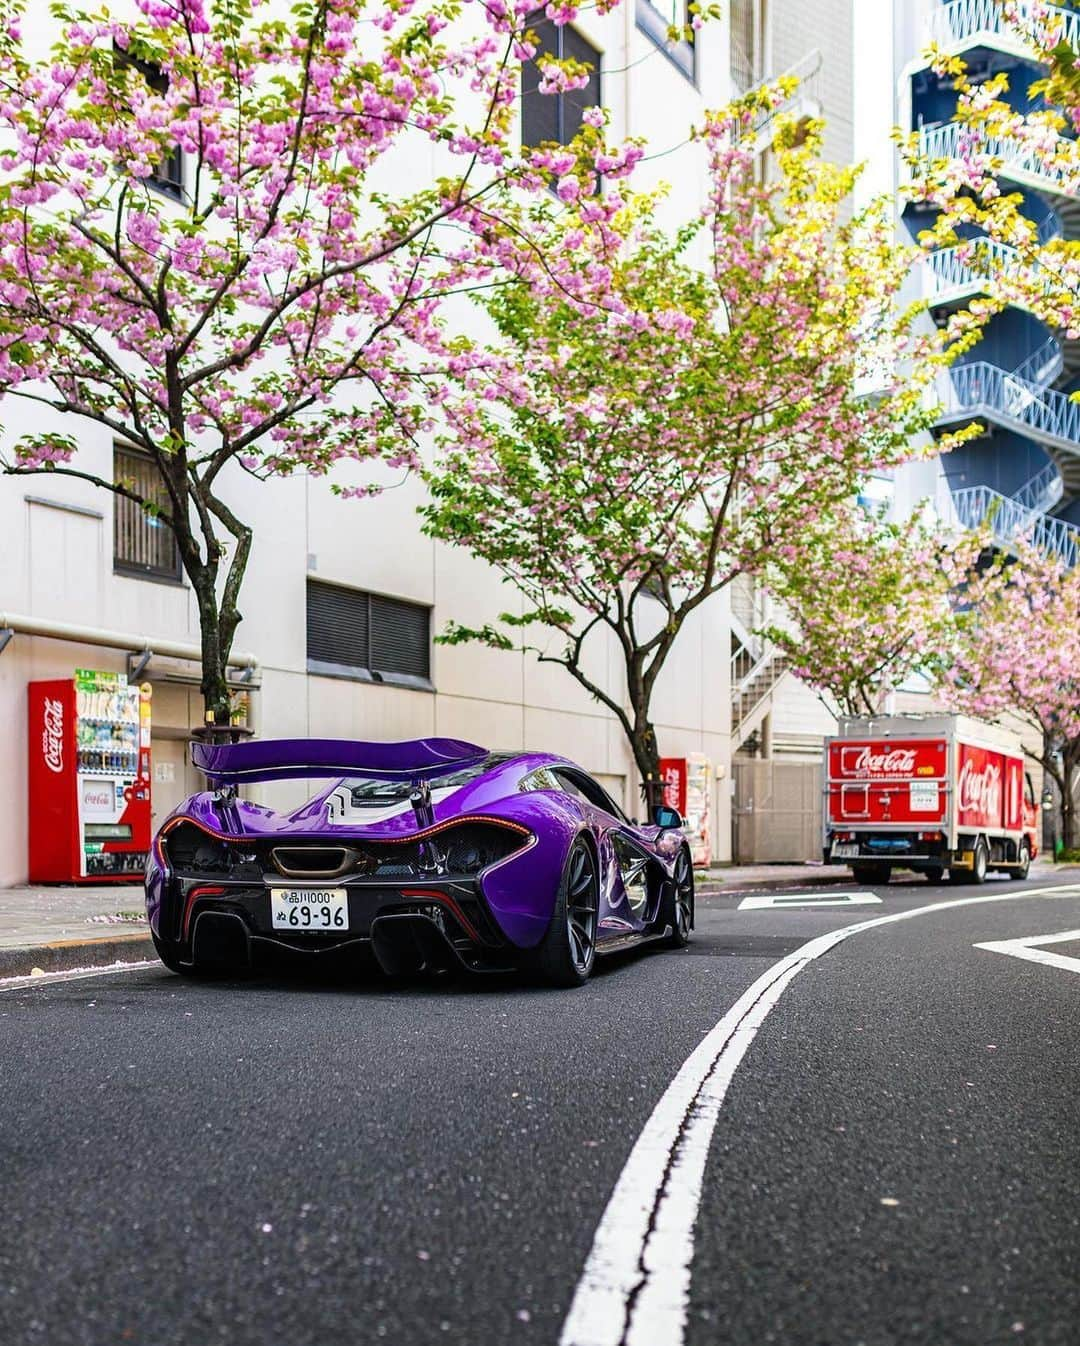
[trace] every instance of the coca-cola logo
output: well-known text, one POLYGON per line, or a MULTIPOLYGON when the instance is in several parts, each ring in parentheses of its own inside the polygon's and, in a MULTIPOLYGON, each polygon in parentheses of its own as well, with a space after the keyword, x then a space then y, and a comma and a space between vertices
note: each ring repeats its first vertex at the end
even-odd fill
POLYGON ((42 743, 44 760, 47 768, 56 773, 63 771, 63 703, 58 699, 46 698, 44 702, 42 743))
POLYGON ((891 748, 876 753, 868 744, 856 753, 853 761, 849 758, 845 765, 848 773, 864 776, 889 775, 909 775, 914 771, 916 760, 916 753, 914 749, 900 748, 891 748))
POLYGON ((958 784, 959 807, 962 811, 979 813, 984 819, 994 819, 999 815, 1001 798, 1001 771, 999 765, 989 762, 979 771, 973 760, 968 757, 961 769, 958 784))

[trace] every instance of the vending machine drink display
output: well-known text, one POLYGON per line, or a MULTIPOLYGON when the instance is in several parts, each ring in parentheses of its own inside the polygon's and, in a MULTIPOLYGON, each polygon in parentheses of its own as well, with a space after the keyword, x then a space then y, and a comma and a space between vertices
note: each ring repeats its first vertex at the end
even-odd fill
POLYGON ((32 882, 120 881, 141 877, 151 836, 150 779, 150 686, 130 687, 124 674, 77 669, 74 678, 29 683, 29 877, 32 882))
POLYGON ((676 809, 684 817, 684 830, 690 845, 692 860, 695 867, 707 867, 711 862, 711 810, 710 805, 712 774, 712 765, 702 754, 694 753, 685 758, 660 758, 660 774, 664 804, 676 809))

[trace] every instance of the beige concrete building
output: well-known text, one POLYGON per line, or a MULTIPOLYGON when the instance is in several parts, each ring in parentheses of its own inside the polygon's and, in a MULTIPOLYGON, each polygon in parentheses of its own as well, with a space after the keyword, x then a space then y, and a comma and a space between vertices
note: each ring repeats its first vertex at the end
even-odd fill
MULTIPOLYGON (((298 476, 262 485, 233 483, 256 530, 237 639, 236 687, 249 701, 250 722, 260 734, 393 738, 452 735, 499 748, 540 747, 565 753, 597 776, 629 811, 637 808, 638 784, 619 726, 562 671, 521 655, 433 644, 449 619, 480 625, 508 606, 508 589, 482 564, 421 536, 415 516, 420 487, 406 480, 372 500, 344 501, 323 480, 298 476)), ((158 820, 199 783, 187 760, 187 737, 201 719, 196 608, 168 537, 89 484, 50 475, 0 479, 0 739, 0 886, 27 878, 27 684, 35 679, 71 677, 77 667, 129 673, 152 686, 152 810, 158 820)), ((654 152, 672 150, 646 167, 672 186, 669 211, 683 219, 698 205, 702 187, 700 147, 685 143, 691 125, 735 90, 803 62, 810 96, 823 100, 834 156, 851 154, 851 0, 729 0, 723 22, 706 25, 693 47, 671 52, 658 39, 672 13, 649 0, 626 0, 607 18, 588 13, 572 32, 582 54, 596 53, 603 102, 612 108, 616 133, 646 135, 654 152)), ((661 752, 670 756, 703 753, 710 763, 712 854, 722 860, 732 855, 732 762, 748 755, 814 759, 832 720, 815 696, 799 686, 752 633, 763 602, 751 584, 743 584, 707 605, 685 631, 655 697, 661 752)), ((102 428, 87 423, 78 430, 82 463, 94 472, 110 475, 118 448, 102 428)), ((606 686, 619 687, 618 664, 600 643, 592 653, 606 686)), ((0 417, 9 440, 32 413, 11 400, 0 417)), ((283 787, 263 787, 268 804, 296 797, 283 787)))

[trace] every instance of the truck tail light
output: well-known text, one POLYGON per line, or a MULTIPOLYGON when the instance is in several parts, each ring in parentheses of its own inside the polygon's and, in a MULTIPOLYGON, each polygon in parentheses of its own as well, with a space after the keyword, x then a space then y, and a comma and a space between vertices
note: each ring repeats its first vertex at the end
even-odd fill
POLYGON ((851 841, 855 839, 855 834, 850 831, 838 831, 833 834, 835 840, 843 842, 851 841))
POLYGON ((939 841, 943 839, 943 834, 939 831, 920 831, 917 838, 921 841, 939 841))

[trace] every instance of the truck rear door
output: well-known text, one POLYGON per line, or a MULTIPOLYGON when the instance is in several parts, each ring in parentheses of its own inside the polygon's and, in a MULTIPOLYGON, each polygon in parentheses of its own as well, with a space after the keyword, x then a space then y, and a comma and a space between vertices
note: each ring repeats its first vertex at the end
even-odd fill
POLYGON ((948 744, 945 738, 897 740, 893 739, 834 740, 829 743, 827 762, 827 818, 829 826, 869 829, 882 824, 892 827, 930 828, 945 825, 948 798, 947 786, 948 744))

